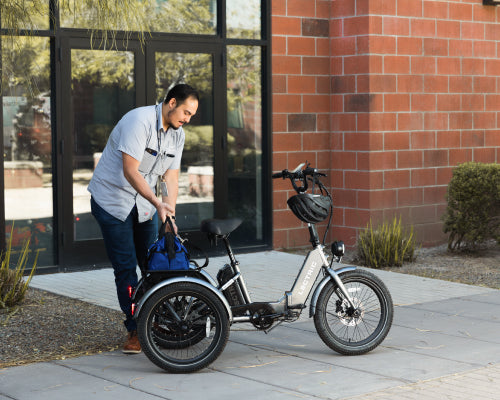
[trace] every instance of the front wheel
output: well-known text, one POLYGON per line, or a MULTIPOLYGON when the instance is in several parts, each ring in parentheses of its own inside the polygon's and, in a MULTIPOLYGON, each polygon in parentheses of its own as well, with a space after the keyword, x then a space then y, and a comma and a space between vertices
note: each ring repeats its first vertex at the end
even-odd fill
POLYGON ((160 289, 147 300, 140 312, 137 323, 139 340, 143 351, 150 360, 164 370, 177 373, 184 373, 197 371, 207 366, 219 356, 227 343, 229 332, 229 320, 225 306, 215 293, 205 287, 189 282, 178 282, 160 289))
POLYGON ((325 344, 338 353, 346 355, 358 355, 366 353, 377 347, 385 338, 391 328, 394 310, 391 296, 386 286, 378 277, 371 273, 363 270, 356 270, 343 273, 340 277, 354 304, 353 308, 342 294, 338 286, 333 280, 327 283, 318 297, 314 319, 316 330, 325 344))

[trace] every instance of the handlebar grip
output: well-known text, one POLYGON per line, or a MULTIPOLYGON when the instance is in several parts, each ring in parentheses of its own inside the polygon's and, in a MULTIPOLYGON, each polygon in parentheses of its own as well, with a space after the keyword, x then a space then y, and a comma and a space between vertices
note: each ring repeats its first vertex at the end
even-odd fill
POLYGON ((281 172, 273 174, 272 173, 272 178, 274 179, 281 178, 283 177, 283 173, 281 172))

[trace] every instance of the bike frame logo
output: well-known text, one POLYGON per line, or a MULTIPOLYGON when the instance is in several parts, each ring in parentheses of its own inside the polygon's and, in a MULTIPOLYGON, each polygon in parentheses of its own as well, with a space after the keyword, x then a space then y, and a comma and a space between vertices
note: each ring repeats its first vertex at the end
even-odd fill
POLYGON ((315 271, 317 266, 317 262, 312 262, 305 276, 299 289, 299 295, 300 295, 304 294, 307 289, 308 289, 309 283, 315 271))

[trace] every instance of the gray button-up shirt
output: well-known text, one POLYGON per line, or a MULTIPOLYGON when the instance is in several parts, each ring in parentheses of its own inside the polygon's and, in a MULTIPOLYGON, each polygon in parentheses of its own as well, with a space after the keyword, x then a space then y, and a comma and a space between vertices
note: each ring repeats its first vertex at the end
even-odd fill
POLYGON ((158 178, 169 169, 179 169, 185 140, 185 136, 182 127, 176 130, 170 127, 166 133, 163 128, 161 110, 162 104, 154 106, 147 106, 134 109, 125 114, 112 131, 107 143, 89 184, 88 189, 94 199, 106 212, 123 221, 127 218, 133 207, 137 204, 139 222, 143 222, 151 218, 156 211, 155 207, 148 201, 138 194, 126 179, 123 172, 123 164, 122 153, 124 152, 140 162, 139 170, 154 192, 158 178))

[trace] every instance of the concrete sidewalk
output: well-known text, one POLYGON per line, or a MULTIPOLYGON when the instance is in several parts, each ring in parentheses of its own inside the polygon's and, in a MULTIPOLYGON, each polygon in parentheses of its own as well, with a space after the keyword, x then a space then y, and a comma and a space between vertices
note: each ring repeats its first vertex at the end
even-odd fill
MULTIPOLYGON (((66 360, 60 360, 0 370, 0 399, 135 399, 249 399, 253 398, 278 399, 480 399, 497 399, 500 386, 500 319, 497 315, 500 305, 500 291, 496 290, 382 271, 373 271, 384 280, 392 294, 395 306, 395 316, 392 329, 383 344, 367 355, 350 357, 338 355, 323 344, 306 312, 296 323, 281 325, 268 334, 252 331, 249 324, 237 324, 232 328, 228 344, 220 357, 208 368, 190 375, 168 374, 159 369, 143 355, 127 356, 118 351, 66 360)), ((300 256, 271 251, 237 256, 253 300, 276 300, 291 286, 304 258, 300 256)), ((105 269, 96 271, 38 276, 33 279, 31 286, 117 309, 112 270, 105 269)), ((207 270, 213 275, 226 262, 226 258, 213 258, 207 270)))

